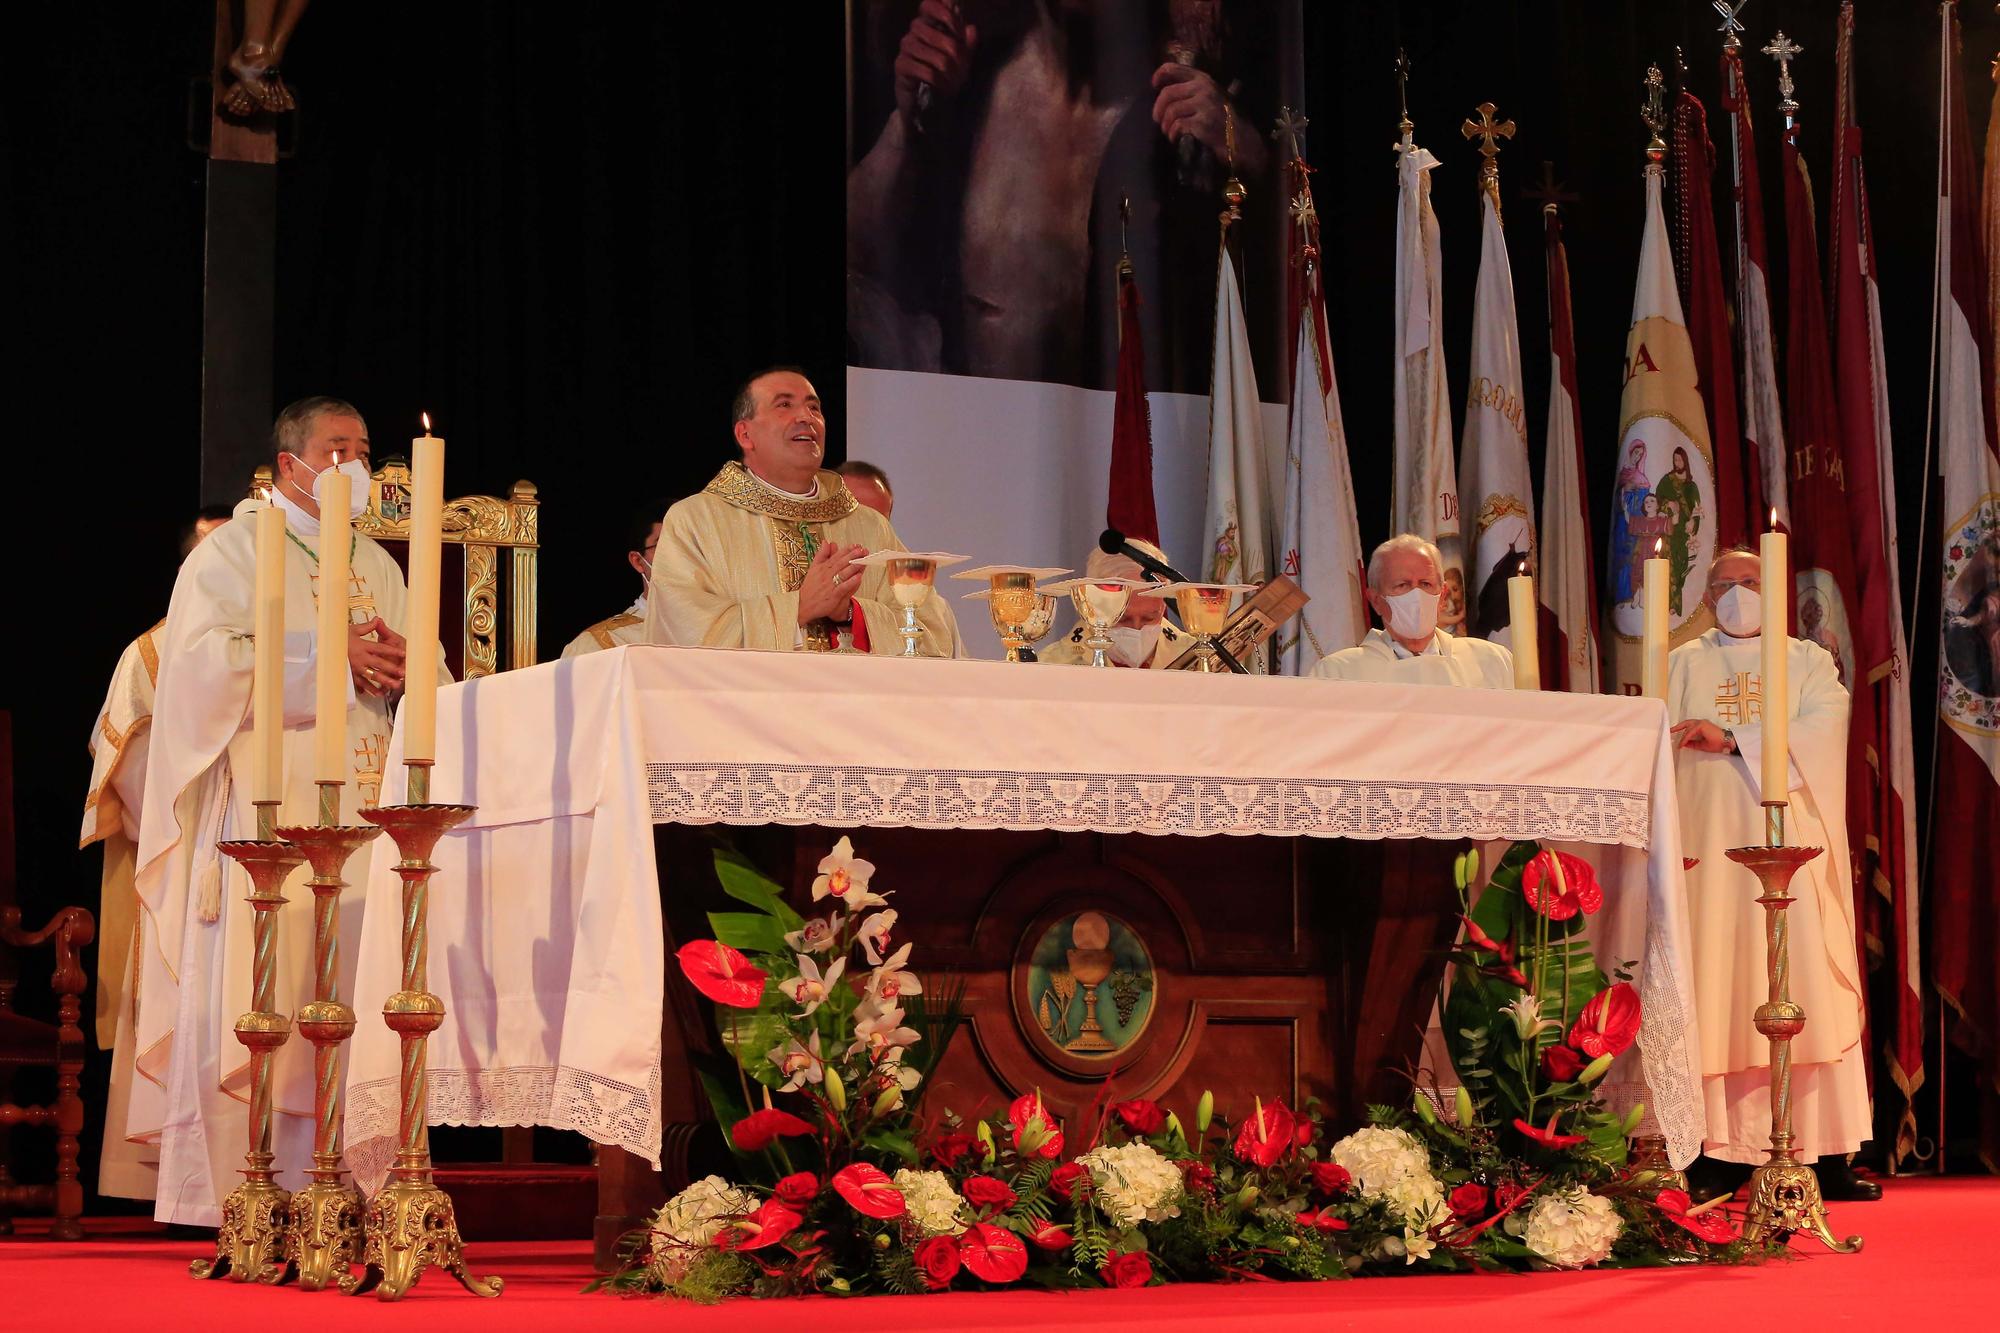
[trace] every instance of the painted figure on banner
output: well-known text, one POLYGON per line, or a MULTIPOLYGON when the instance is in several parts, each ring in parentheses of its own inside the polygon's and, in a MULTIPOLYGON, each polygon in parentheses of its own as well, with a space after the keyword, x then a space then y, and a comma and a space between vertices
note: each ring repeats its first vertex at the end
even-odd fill
MULTIPOLYGON (((1632 524, 1641 517, 1648 516, 1646 505, 1651 496, 1651 484, 1644 466, 1645 444, 1640 442, 1631 445, 1625 466, 1618 476, 1614 505, 1609 568, 1613 574, 1612 596, 1616 603, 1634 602, 1640 589, 1639 563, 1651 553, 1651 543, 1639 541, 1632 524)), ((1656 502, 1651 513, 1657 514, 1656 502)))
POLYGON ((1945 674, 1943 698, 1947 720, 1951 725, 1991 734, 2000 732, 2000 497, 1991 497, 1980 511, 1961 524, 1947 552, 1944 644, 1945 674))
MULTIPOLYGON (((848 328, 854 365, 1112 388, 1117 353, 1116 264, 1125 252, 1142 272, 1196 272, 1213 262, 1218 191, 1232 173, 1249 187, 1251 215, 1270 220, 1283 203, 1266 134, 1281 101, 1280 0, 1071 0, 1030 4, 980 0, 868 0, 850 6, 854 60, 850 107, 856 132, 847 191, 848 328), (1125 226, 1119 203, 1129 196, 1133 214, 1125 226)), ((1201 284, 1169 283, 1140 311, 1157 389, 1200 393, 1207 379, 1210 302, 1201 284)), ((1245 259, 1260 291, 1281 290, 1283 254, 1273 227, 1252 226, 1245 259)), ((1276 382, 1276 341, 1262 328, 1255 349, 1261 374, 1276 382)))

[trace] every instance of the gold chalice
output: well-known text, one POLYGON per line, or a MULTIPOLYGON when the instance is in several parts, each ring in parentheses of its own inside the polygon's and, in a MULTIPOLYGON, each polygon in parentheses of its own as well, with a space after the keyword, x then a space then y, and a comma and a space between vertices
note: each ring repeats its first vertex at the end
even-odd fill
POLYGON ((1084 994, 1086 1009, 1085 1017, 1077 1036, 1064 1046, 1067 1051, 1090 1054, 1112 1051, 1117 1048, 1104 1034, 1096 1014, 1100 987, 1112 973, 1115 954, 1108 946, 1110 939, 1109 922, 1101 912, 1087 911, 1077 917, 1071 928, 1073 947, 1066 950, 1069 969, 1084 994))
POLYGON ((952 575, 955 579, 986 582, 989 587, 965 596, 988 603, 990 617, 1006 650, 1005 660, 1010 662, 1035 661, 1032 645, 1047 635, 1053 623, 1057 599, 1038 588, 1038 579, 1069 572, 1059 568, 1038 568, 1009 565, 990 565, 952 575))
POLYGON ((1227 669, 1218 658, 1215 640, 1227 625, 1237 593, 1254 590, 1254 585, 1216 583, 1182 582, 1157 587, 1157 591, 1170 593, 1175 597, 1183 627, 1196 641, 1196 657, 1189 669, 1200 673, 1224 673, 1227 669))
POLYGON ((1111 578, 1079 578, 1048 586, 1047 592, 1068 592, 1080 618, 1087 623, 1090 633, 1083 643, 1093 651, 1090 665, 1102 668, 1113 666, 1106 652, 1114 645, 1109 636, 1109 629, 1122 615, 1135 589, 1148 586, 1145 581, 1115 577, 1111 578))

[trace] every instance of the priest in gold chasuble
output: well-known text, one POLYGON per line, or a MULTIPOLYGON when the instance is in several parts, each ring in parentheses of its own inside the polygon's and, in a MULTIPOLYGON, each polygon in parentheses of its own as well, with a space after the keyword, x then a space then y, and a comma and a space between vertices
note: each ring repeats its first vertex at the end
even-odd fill
MULTIPOLYGON (((858 504, 837 473, 819 468, 826 431, 818 397, 802 373, 778 368, 749 379, 735 401, 735 434, 744 458, 726 464, 702 492, 674 504, 664 517, 647 604, 647 642, 786 651, 829 651, 841 647, 882 654, 900 653, 901 610, 890 595, 886 568, 851 563, 871 551, 905 549, 884 517, 858 504)), ((962 646, 947 599, 935 594, 917 613, 924 632, 918 647, 927 656, 956 657, 962 646)))

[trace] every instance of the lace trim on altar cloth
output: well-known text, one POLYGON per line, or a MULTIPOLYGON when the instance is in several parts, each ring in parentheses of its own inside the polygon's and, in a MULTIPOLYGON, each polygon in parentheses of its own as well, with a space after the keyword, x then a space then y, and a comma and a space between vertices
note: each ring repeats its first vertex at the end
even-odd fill
POLYGON ((1672 961, 1656 934, 1648 932, 1645 964, 1638 981, 1642 1019, 1637 1043, 1650 1096, 1648 1115, 1666 1140, 1669 1160, 1679 1169, 1702 1152, 1706 1110, 1697 1067, 1688 1063, 1689 1047, 1695 1036, 1689 1030, 1689 1019, 1673 983, 1672 961))
POLYGON ((1009 828, 1175 835, 1297 835, 1358 838, 1538 839, 1647 847, 1651 806, 1646 793, 1434 782, 1317 781, 1288 778, 1219 779, 1161 775, 932 771, 852 766, 808 767, 734 763, 650 763, 646 765, 652 822, 952 828, 1009 828))
MULTIPOLYGON (((474 1126, 544 1126, 577 1131, 595 1142, 620 1147, 660 1167, 660 1070, 655 1064, 643 1089, 566 1066, 514 1066, 480 1070, 430 1069, 427 1077, 428 1123, 474 1126)), ((397 1148, 399 1079, 388 1078, 350 1086, 347 1093, 345 1157, 359 1187, 371 1196, 385 1180, 397 1148)))

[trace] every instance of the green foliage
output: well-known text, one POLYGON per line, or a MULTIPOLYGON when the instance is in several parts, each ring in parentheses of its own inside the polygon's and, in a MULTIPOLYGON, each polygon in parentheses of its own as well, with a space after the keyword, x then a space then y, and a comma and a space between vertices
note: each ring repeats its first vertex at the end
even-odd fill
POLYGON ((783 939, 784 931, 778 919, 763 913, 708 913, 708 919, 717 941, 748 953, 780 954, 788 948, 783 939))
POLYGON ((722 889, 731 897, 757 908, 780 922, 784 931, 797 931, 803 924, 803 918, 783 901, 783 888, 766 876, 738 852, 728 849, 718 849, 714 855, 715 870, 722 889))

